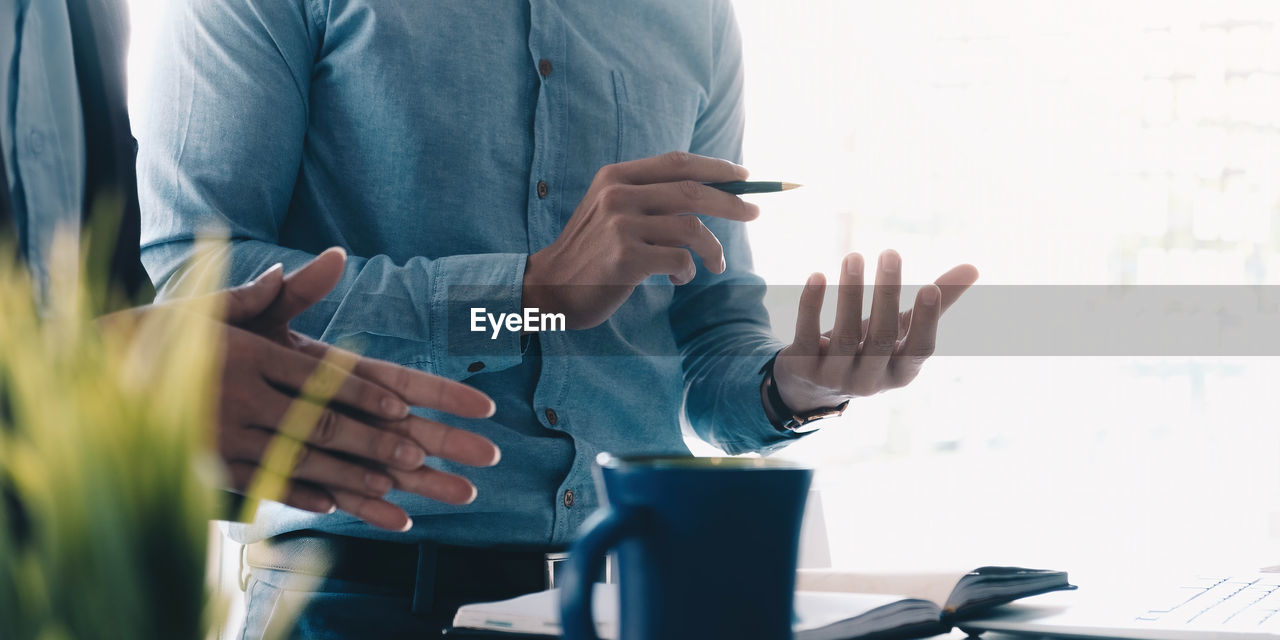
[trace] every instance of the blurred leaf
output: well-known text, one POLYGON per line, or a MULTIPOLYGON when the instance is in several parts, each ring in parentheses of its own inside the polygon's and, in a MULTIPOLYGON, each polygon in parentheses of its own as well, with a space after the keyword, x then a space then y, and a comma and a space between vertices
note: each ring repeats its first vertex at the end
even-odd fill
POLYGON ((92 315, 110 295, 93 289, 106 285, 102 278, 84 275, 74 238, 63 233, 54 245, 49 287, 38 301, 27 274, 16 266, 9 247, 0 249, 0 472, 0 637, 16 640, 123 638, 148 639, 204 639, 208 628, 209 597, 205 586, 208 522, 218 515, 219 496, 210 477, 209 445, 217 386, 218 324, 207 320, 219 310, 191 308, 180 313, 146 314, 103 326, 92 315))

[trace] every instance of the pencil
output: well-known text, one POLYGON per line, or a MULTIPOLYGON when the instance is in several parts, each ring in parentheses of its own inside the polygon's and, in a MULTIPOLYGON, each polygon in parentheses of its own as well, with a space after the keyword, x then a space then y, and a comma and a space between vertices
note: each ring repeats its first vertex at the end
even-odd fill
POLYGON ((803 186, 795 183, 764 181, 735 181, 731 182, 703 183, 707 186, 732 194, 737 195, 781 192, 803 186))

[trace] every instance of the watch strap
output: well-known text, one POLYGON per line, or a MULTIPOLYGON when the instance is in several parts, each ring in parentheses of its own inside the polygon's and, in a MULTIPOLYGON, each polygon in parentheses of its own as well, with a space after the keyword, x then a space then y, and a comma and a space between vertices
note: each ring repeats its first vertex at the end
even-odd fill
POLYGON ((783 419, 782 424, 773 424, 779 431, 790 432, 807 432, 813 429, 804 429, 805 425, 826 418, 842 415, 849 403, 849 399, 833 407, 822 407, 798 413, 788 406, 781 396, 774 377, 773 367, 776 360, 776 356, 767 363, 763 369, 764 376, 765 396, 774 415, 783 419))

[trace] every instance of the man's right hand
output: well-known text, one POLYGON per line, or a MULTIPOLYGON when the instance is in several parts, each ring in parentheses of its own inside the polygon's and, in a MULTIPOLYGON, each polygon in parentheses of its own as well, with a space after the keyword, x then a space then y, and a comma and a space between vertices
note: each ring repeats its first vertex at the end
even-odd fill
POLYGON ((650 276, 664 274, 676 285, 688 284, 697 272, 691 255, 696 253, 712 273, 723 273, 725 266, 722 244, 693 213, 738 221, 751 221, 760 215, 757 206, 701 183, 743 180, 747 177, 747 169, 724 160, 673 151, 663 155, 605 166, 598 171, 587 193, 557 239, 547 247, 529 256, 524 277, 522 306, 565 315, 568 329, 593 328, 608 319, 626 300, 637 285, 650 276))

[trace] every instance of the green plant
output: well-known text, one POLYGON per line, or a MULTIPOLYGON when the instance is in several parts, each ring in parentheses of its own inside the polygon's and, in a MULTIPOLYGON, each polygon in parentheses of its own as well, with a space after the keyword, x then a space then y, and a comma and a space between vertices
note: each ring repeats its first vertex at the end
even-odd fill
MULTIPOLYGON (((222 465, 213 452, 221 346, 224 297, 210 293, 222 286, 221 269, 206 269, 171 294, 182 301, 99 318, 103 310, 123 307, 127 301, 107 284, 108 243, 82 242, 87 254, 78 257, 74 233, 57 236, 46 286, 37 290, 9 247, 0 242, 0 638, 7 640, 86 640, 128 638, 132 640, 195 640, 205 638, 221 603, 211 602, 205 579, 210 520, 224 516, 222 465)), ((286 491, 285 480, 325 406, 342 385, 357 359, 348 352, 333 349, 301 389, 301 396, 286 412, 261 465, 271 470, 252 481, 240 517, 251 520, 258 501, 278 499, 286 491)), ((119 198, 97 200, 91 236, 115 238, 119 198)), ((216 240, 203 242, 207 256, 223 255, 216 240)))
POLYGON ((218 510, 218 465, 209 452, 216 386, 217 325, 205 319, 217 313, 218 298, 207 295, 172 313, 129 314, 104 324, 95 318, 94 300, 103 298, 64 241, 55 253, 51 282, 39 304, 26 273, 0 247, 0 494, 0 637, 13 640, 74 638, 193 639, 205 637, 209 616, 205 577, 208 523, 218 510))

